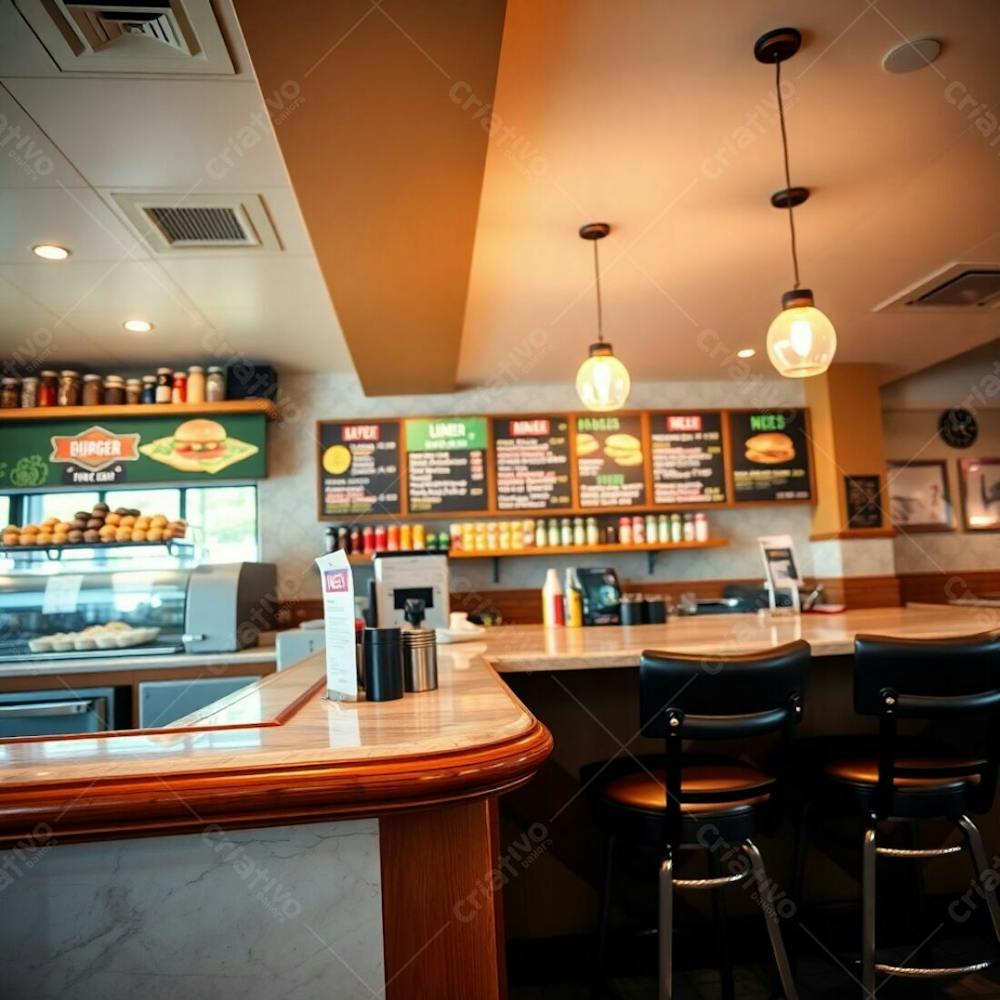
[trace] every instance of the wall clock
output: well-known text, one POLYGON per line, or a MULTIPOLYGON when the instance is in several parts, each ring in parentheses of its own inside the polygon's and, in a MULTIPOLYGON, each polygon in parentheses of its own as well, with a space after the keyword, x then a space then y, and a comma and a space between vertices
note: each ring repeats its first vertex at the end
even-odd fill
POLYGON ((976 442, 978 435, 978 425, 974 415, 969 410, 962 408, 949 408, 941 413, 938 424, 938 433, 943 442, 952 448, 962 449, 970 447, 976 442))

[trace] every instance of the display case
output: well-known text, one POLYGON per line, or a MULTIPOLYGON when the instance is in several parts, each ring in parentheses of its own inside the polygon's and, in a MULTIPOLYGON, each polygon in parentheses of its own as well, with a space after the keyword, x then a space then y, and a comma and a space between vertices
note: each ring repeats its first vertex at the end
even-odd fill
POLYGON ((215 652, 234 651, 256 643, 259 632, 274 625, 276 570, 271 563, 238 563, 191 567, 151 568, 53 564, 47 561, 15 565, 0 573, 0 661, 71 660, 112 656, 136 656, 174 652, 215 652))

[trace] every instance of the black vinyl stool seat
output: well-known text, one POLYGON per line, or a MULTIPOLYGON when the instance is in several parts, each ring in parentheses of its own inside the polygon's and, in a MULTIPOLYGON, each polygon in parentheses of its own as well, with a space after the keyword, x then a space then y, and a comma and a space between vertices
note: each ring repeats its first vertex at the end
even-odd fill
MULTIPOLYGON (((810 657, 809 645, 800 640, 765 652, 730 656, 697 656, 645 650, 640 659, 640 715, 643 735, 665 739, 665 754, 590 764, 580 772, 596 814, 607 834, 605 878, 602 887, 599 957, 602 967, 609 921, 611 884, 615 844, 619 841, 652 845, 661 853, 659 884, 659 1000, 673 997, 672 966, 673 892, 677 889, 718 890, 755 881, 785 998, 797 998, 761 855, 751 838, 763 819, 779 808, 784 779, 734 756, 697 752, 683 747, 684 741, 739 741, 778 734, 787 743, 802 716, 806 671, 810 657), (707 852, 712 877, 681 879, 673 874, 678 850, 690 848, 707 852), (718 874, 723 859, 730 874, 718 874)), ((732 983, 723 978, 723 996, 732 996, 732 983)), ((777 759, 788 760, 787 751, 777 759)))
MULTIPOLYGON (((802 769, 806 802, 821 804, 823 809, 857 813, 864 822, 862 873, 862 996, 872 997, 878 972, 912 978, 952 977, 984 969, 990 962, 939 969, 896 966, 878 963, 875 940, 876 860, 879 856, 921 861, 969 849, 976 877, 990 869, 980 833, 970 814, 988 812, 995 797, 1000 756, 1000 635, 1000 631, 952 639, 912 640, 862 635, 856 636, 854 666, 854 709, 860 715, 879 717, 879 735, 819 741, 822 750, 802 769), (959 723, 959 730, 978 720, 985 733, 985 745, 969 748, 897 733, 899 720, 959 723), (937 848, 919 848, 919 823, 924 820, 946 820, 957 824, 964 836, 964 843, 937 848), (878 846, 879 825, 889 821, 907 821, 915 840, 911 848, 878 846)), ((799 831, 793 896, 800 901, 807 838, 799 831)), ((995 934, 1000 942, 1000 905, 992 886, 983 886, 995 934)))

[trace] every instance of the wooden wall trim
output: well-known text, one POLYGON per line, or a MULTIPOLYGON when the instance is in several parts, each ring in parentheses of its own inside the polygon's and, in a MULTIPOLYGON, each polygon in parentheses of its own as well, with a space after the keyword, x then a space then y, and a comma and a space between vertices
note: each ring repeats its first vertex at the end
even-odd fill
POLYGON ((69 781, 17 790, 16 796, 0 797, 0 848, 16 843, 43 822, 56 827, 59 842, 195 832, 212 823, 238 828, 377 816, 408 809, 451 803, 506 792, 528 781, 553 748, 551 735, 538 721, 519 737, 492 745, 445 753, 311 765, 287 765, 263 769, 234 765, 215 773, 172 773, 150 778, 97 781, 69 781))
POLYGON ((502 1000, 506 996, 503 951, 503 924, 498 918, 498 850, 494 799, 395 815, 380 819, 384 951, 387 1000, 409 1000, 420 997, 433 997, 437 1000, 502 1000))
POLYGON ((898 575, 903 603, 948 603, 956 600, 982 598, 1000 595, 1000 570, 979 570, 973 571, 958 570, 951 572, 911 573, 898 575))

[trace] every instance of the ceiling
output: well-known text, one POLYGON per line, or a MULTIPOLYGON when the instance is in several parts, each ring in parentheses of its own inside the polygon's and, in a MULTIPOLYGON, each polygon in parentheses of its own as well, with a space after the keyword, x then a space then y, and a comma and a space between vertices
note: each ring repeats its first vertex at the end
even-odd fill
MULTIPOLYGON (((236 73, 194 79, 175 76, 63 72, 10 0, 0 2, 0 350, 22 364, 75 364, 103 371, 159 364, 223 363, 236 358, 271 361, 287 371, 349 370, 350 359, 277 144, 230 5, 222 2, 215 9, 236 73), (127 222, 114 197, 137 191, 164 193, 166 204, 182 206, 212 192, 260 195, 278 237, 279 248, 189 250, 160 254, 127 222), (72 256, 64 262, 43 261, 31 254, 32 245, 51 241, 71 248, 72 256), (132 334, 121 328, 127 318, 144 318, 156 324, 151 334, 132 334)), ((270 105, 276 116, 294 114, 293 101, 280 95, 270 105)), ((39 0, 18 0, 21 9, 42 9, 39 0)))
POLYGON ((964 94, 990 107, 1000 99, 1000 7, 993 0, 866 0, 732 3, 726 0, 348 0, 322 8, 300 1, 236 0, 247 43, 228 0, 214 4, 236 72, 198 79, 63 73, 9 0, 0 0, 0 114, 52 162, 50 171, 4 145, 0 129, 0 346, 6 354, 41 350, 54 362, 86 361, 95 366, 226 360, 231 355, 270 361, 286 371, 358 371, 369 393, 570 380, 595 329, 591 248, 575 235, 581 223, 609 221, 613 234, 602 245, 605 331, 637 380, 708 379, 726 377, 731 351, 755 346, 751 367, 772 374, 762 347, 767 326, 791 282, 787 224, 767 198, 783 184, 772 72, 751 56, 763 31, 788 23, 803 29, 804 49, 785 68, 793 182, 811 187, 812 197, 796 214, 803 282, 836 325, 842 361, 884 364, 886 379, 899 377, 997 337, 1000 312, 913 315, 873 307, 955 259, 1000 264, 1000 148, 979 117, 955 106, 964 94), (124 219, 112 195, 152 189, 183 198, 212 191, 262 195, 283 248, 158 255, 124 219), (881 56, 904 39, 931 35, 942 40, 942 56, 916 74, 890 76, 881 56), (45 240, 73 248, 69 262, 39 262, 29 251, 45 240), (152 335, 127 334, 120 325, 135 314, 157 324, 152 335), (452 19, 450 8, 489 12, 489 24, 452 19), (287 15, 298 2, 330 21, 287 15), (468 93, 493 110, 493 129, 468 93))

